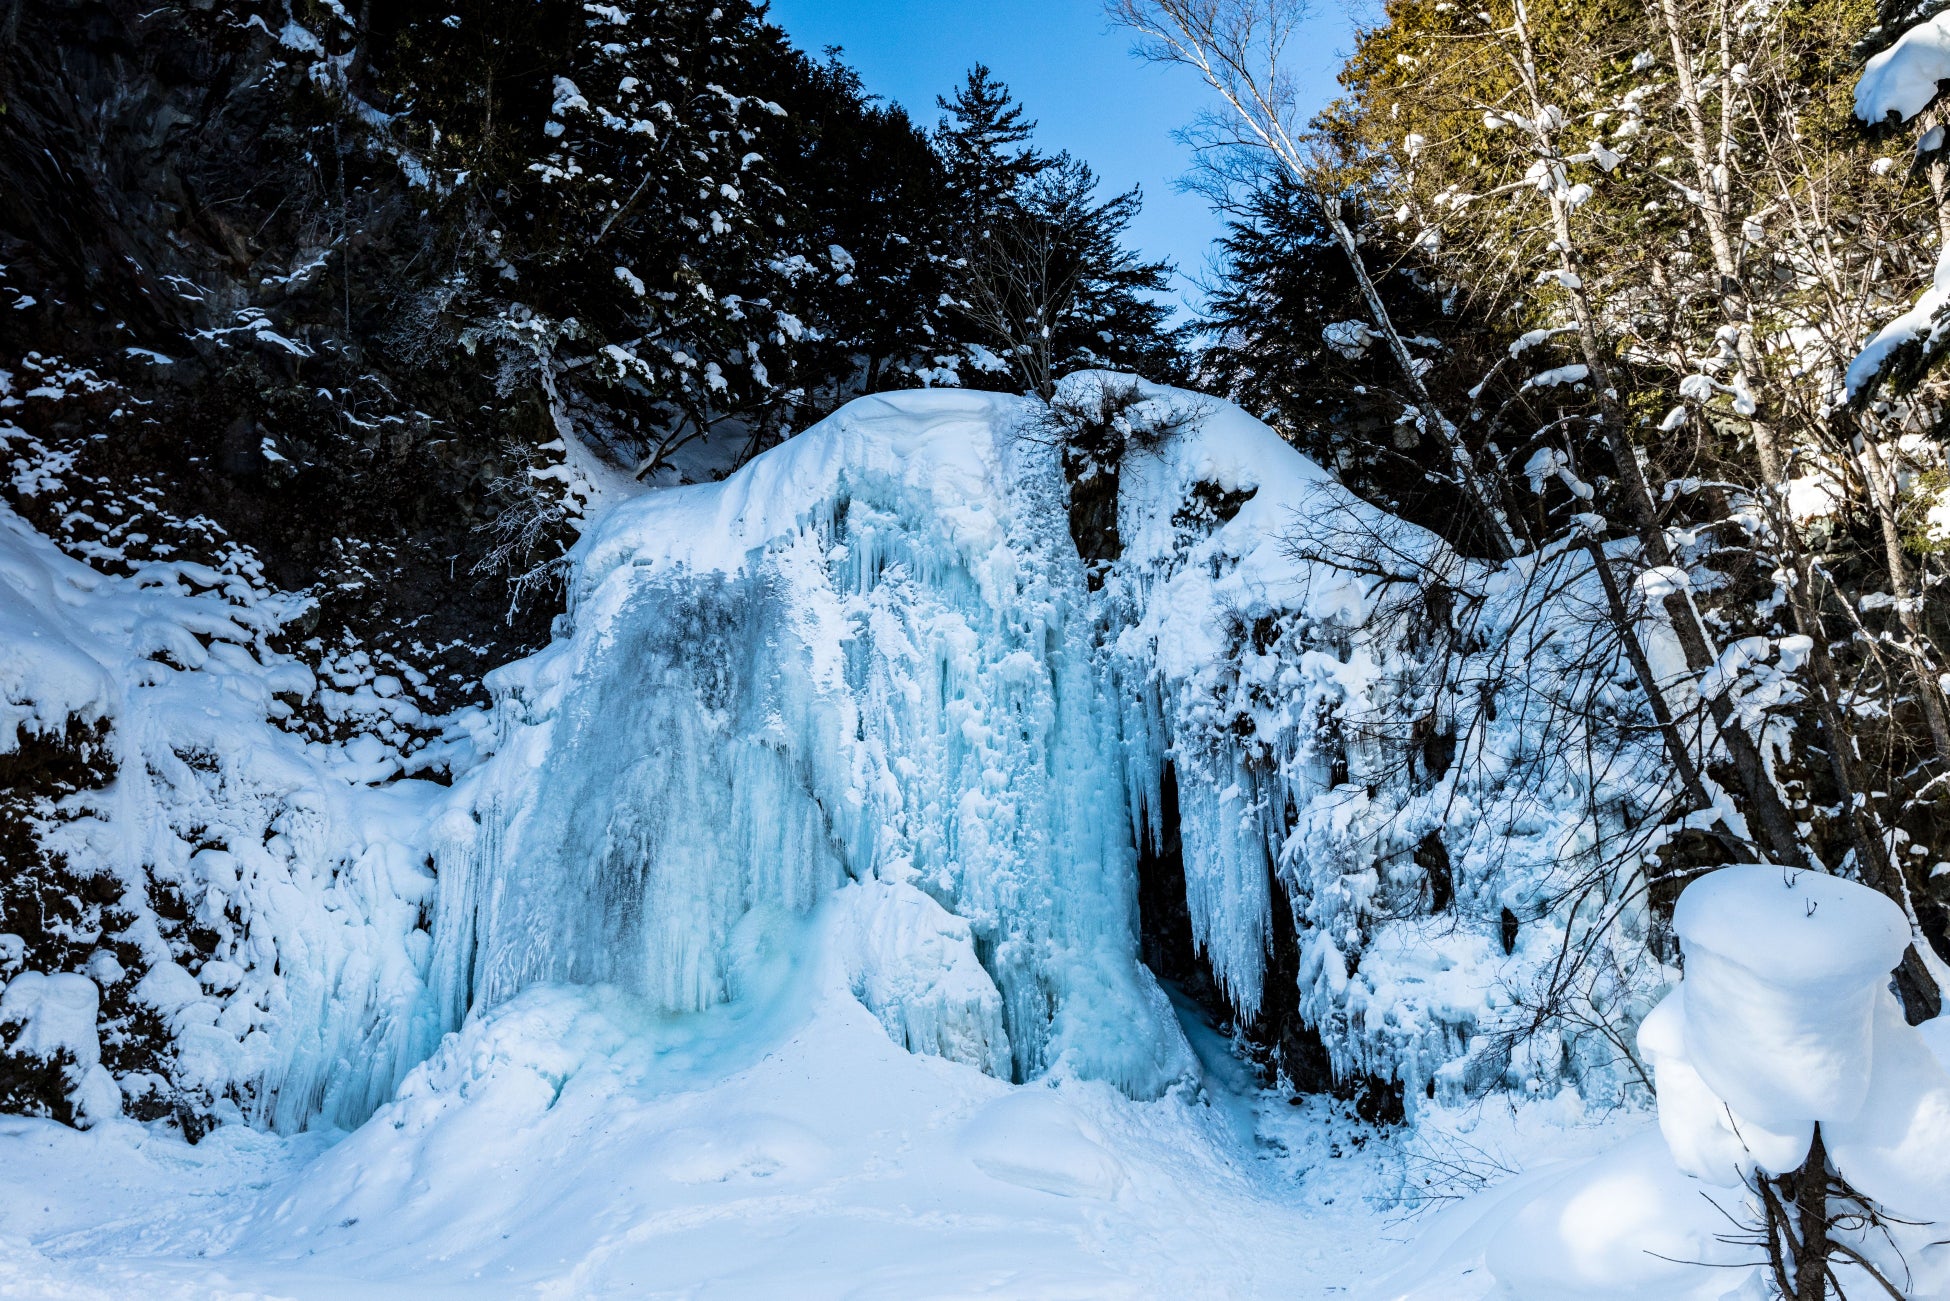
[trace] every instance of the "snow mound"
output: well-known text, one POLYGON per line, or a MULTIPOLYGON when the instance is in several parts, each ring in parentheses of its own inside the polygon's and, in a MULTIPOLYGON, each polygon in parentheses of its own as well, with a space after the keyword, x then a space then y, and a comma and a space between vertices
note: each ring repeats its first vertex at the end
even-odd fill
POLYGON ((1004 1182, 1061 1196, 1112 1199, 1126 1178, 1123 1167, 1101 1143, 1087 1136, 1072 1113, 1045 1090, 1023 1089, 990 1103, 963 1129, 962 1142, 970 1160, 985 1173, 1004 1182))
POLYGON ((1869 59, 1857 83, 1854 96, 1855 114, 1862 121, 1877 125, 1892 115, 1905 122, 1928 107, 1938 93, 1939 82, 1950 77, 1950 16, 1938 15, 1909 29, 1892 45, 1869 59))
POLYGON ((1493 1275, 1521 1301, 1719 1301, 1737 1290, 1732 1268, 1746 1262, 1745 1250, 1721 1240, 1730 1228, 1725 1214, 1679 1171, 1655 1135, 1641 1135, 1593 1162, 1548 1182, 1503 1224, 1490 1242, 1486 1258, 1493 1275))
POLYGON ((1719 869, 1688 885, 1675 908, 1673 925, 1687 957, 1684 1002, 1684 1051, 1705 1083, 1744 1117, 1771 1127, 1852 1116, 1859 1110, 1869 1082, 1874 1007, 1910 938, 1907 923, 1898 905, 1863 886, 1825 874, 1746 866, 1719 869))
MULTIPOLYGON (((1278 1295, 1325 1261, 1343 1278, 1369 1243, 1358 1198, 1310 1223, 1292 1211, 1288 1182, 1256 1164, 1206 1102, 1186 1090, 1139 1102, 1098 1081, 1010 1086, 969 1065, 903 1049, 852 992, 850 968, 861 906, 848 887, 801 916, 779 906, 763 910, 736 937, 733 999, 696 1012, 674 1012, 618 987, 537 985, 468 1019, 364 1127, 255 1194, 242 1183, 215 1214, 239 1222, 213 1259, 174 1267, 188 1278, 219 1272, 236 1291, 320 1297, 384 1284, 413 1294, 594 1296, 646 1289, 655 1294, 836 1298, 982 1295, 1086 1298, 1278 1295)), ((139 1261, 118 1277, 148 1277, 139 1261)))

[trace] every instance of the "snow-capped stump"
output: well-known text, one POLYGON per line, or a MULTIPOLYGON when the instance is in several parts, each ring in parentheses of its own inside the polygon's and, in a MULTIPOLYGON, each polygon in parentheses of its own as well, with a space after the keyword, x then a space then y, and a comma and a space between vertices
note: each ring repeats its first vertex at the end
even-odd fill
POLYGON ((1685 888, 1675 909, 1673 926, 1685 954, 1685 1051, 1704 1081, 1742 1115, 1768 1125, 1854 1116, 1868 1087, 1875 1006, 1910 939, 1902 909, 1881 894, 1839 877, 1767 866, 1740 866, 1713 871, 1685 888))
MULTIPOLYGON (((1745 1228, 1803 1214, 1801 1185, 1776 1178, 1803 1170, 1818 1124, 1831 1172, 1878 1212, 1903 1219, 1894 1229, 1918 1289, 1908 1295, 1942 1295, 1926 1282, 1941 1268, 1920 1254, 1950 1215, 1950 1075, 1903 1015, 1888 984, 1910 936, 1900 908, 1875 890, 1832 875, 1745 864, 1719 869, 1691 882, 1679 899, 1673 923, 1684 950, 1684 978, 1640 1025, 1638 1048, 1654 1067, 1661 1144, 1646 1135, 1544 1181, 1503 1219, 1486 1253, 1491 1272, 1520 1301, 1731 1296, 1726 1276, 1700 1274, 1701 1263, 1733 1270, 1752 1260, 1745 1228)), ((1888 1222, 1865 1230, 1853 1204, 1824 1191, 1826 1228, 1838 1252, 1867 1251, 1888 1268, 1888 1222)))
POLYGON ((1712 872, 1686 888, 1673 919, 1685 953, 1685 979, 1642 1024, 1638 1043, 1656 1069, 1661 1127, 1680 1169, 1707 1182, 1733 1187, 1756 1170, 1775 1175, 1797 1167, 1806 1156, 1815 1124, 1820 1124, 1830 1161, 1849 1184, 1900 1215, 1931 1220, 1950 1217, 1950 1173, 1940 1156, 1950 1148, 1950 1077, 1916 1029, 1906 1024, 1888 984, 1910 936, 1901 909, 1880 893, 1838 877, 1766 866, 1739 866, 1712 872))
POLYGON ((1658 1094, 1659 1128, 1679 1170, 1717 1186, 1739 1186, 1755 1169, 1774 1176, 1795 1169, 1804 1161, 1812 1136, 1812 1120, 1770 1127, 1745 1117, 1736 1122, 1724 1102, 1704 1080, 1686 1053, 1685 989, 1674 989, 1641 1024, 1637 1038, 1640 1052, 1653 1068, 1658 1094))

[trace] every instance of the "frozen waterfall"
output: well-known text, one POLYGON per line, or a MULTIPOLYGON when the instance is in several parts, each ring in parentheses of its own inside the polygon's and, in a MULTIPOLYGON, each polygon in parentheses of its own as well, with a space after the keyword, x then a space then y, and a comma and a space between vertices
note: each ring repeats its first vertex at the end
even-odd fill
MULTIPOLYGON (((582 544, 568 632, 543 654, 496 672, 501 751, 476 777, 478 826, 455 838, 441 857, 441 954, 452 1016, 467 1000, 491 1006, 538 982, 613 983, 673 1012, 700 1010, 732 996, 730 951, 740 919, 761 904, 808 911, 849 880, 878 885, 867 907, 963 922, 980 964, 955 996, 876 1009, 914 1048, 971 1053, 979 1062, 1021 1079, 1056 1069, 1109 1080, 1136 1094, 1157 1094, 1191 1063, 1167 1000, 1137 959, 1133 834, 1117 708, 1109 695, 1083 569, 1065 529, 1065 488, 1052 442, 1030 430, 1037 409, 1018 398, 926 391, 865 399, 715 485, 662 491, 618 509, 582 544), (980 1061, 1001 1035, 979 1030, 998 999, 1007 1041, 996 1062, 980 1061)), ((871 1007, 884 973, 862 971, 856 989, 871 1007)))
MULTIPOLYGON (((1166 995, 1140 959, 1139 865, 1169 853, 1190 946, 1241 1030, 1263 1010, 1319 1038, 1306 1088, 1354 1082, 1411 1107, 1505 1077, 1608 1079, 1607 1045, 1568 1041, 1521 1061, 1475 1051, 1515 983, 1580 922, 1529 910, 1553 875, 1662 795, 1628 770, 1594 779, 1535 747, 1527 716, 1558 690, 1603 689, 1603 662, 1527 610, 1531 588, 1579 593, 1581 555, 1537 556, 1533 578, 1496 584, 1429 534, 1365 504, 1235 405, 1122 377, 1088 373, 1066 380, 1054 410, 1028 399, 957 391, 898 392, 859 400, 720 483, 658 491, 613 508, 578 546, 568 610, 549 649, 493 673, 492 756, 460 780, 438 846, 439 906, 430 987, 446 1025, 543 982, 617 985, 674 1014, 738 1000, 739 961, 761 911, 819 915, 819 942, 845 953, 853 990, 897 1041, 1021 1080, 1053 1072, 1102 1079, 1146 1097, 1197 1071, 1166 995), (1115 438, 1116 555, 1089 572, 1071 533, 1065 418, 1115 438), (1499 934, 1511 905, 1526 909, 1520 936, 1499 934), (1445 661, 1450 637, 1473 637, 1470 651, 1445 661), (1464 600, 1475 633, 1448 623, 1464 600)), ((1622 968, 1593 997, 1643 1000, 1657 973, 1622 968)), ((1642 909, 1603 924, 1643 928, 1642 909)))

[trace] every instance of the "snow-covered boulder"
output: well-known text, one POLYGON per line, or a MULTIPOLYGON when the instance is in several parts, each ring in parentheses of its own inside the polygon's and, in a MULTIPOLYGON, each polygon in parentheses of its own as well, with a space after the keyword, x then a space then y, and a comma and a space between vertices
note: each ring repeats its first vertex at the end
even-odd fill
POLYGON ((0 1059, 9 1056, 60 1068, 69 1112, 79 1126, 87 1127, 121 1114, 121 1094, 112 1076, 102 1067, 100 1041, 96 1023, 100 993, 90 977, 74 973, 46 974, 26 970, 0 987, 0 1059))

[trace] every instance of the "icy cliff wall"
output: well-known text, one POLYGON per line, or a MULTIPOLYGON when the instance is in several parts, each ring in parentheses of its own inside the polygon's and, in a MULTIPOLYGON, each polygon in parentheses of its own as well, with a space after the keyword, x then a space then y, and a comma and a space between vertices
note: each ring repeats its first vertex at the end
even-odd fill
POLYGON ((886 887, 872 897, 967 929, 985 981, 918 1009, 865 958, 856 989, 899 1039, 1022 1078, 1059 1068, 1154 1093, 1187 1069, 1186 1051, 1153 972, 1141 964, 1138 895, 1139 866, 1163 859, 1198 961, 1243 1034, 1279 1042, 1270 1063, 1298 1084, 1371 1086, 1385 1116, 1438 1091, 1622 1074, 1606 1037, 1498 1036, 1531 1015, 1524 986, 1571 939, 1605 958, 1575 965, 1577 988, 1630 1016, 1659 978, 1658 966, 1583 942, 1596 929, 1618 931, 1642 958, 1645 917, 1600 891, 1587 916, 1557 907, 1555 875, 1659 789, 1583 778, 1537 739, 1539 701, 1589 689, 1586 647, 1534 611, 1536 591, 1577 592, 1580 574, 1556 556, 1496 585, 1429 535, 1365 506, 1260 423, 1228 404, 1112 375, 1071 378, 1053 406, 972 393, 892 393, 859 401, 720 484, 660 492, 617 508, 579 547, 569 614, 548 651, 493 674, 499 754, 460 788, 474 816, 452 820, 440 859, 441 934, 435 965, 446 1021, 540 981, 616 982, 676 1011, 732 998, 730 955, 741 919, 761 905, 806 910, 850 881, 886 887), (1086 565, 1074 531, 1079 485, 1075 447, 1095 439, 1114 487, 1115 546, 1086 565))
POLYGON ((0 612, 14 657, 0 663, 0 775, 12 779, 30 872, 0 890, 0 1106, 55 1097, 66 1119, 118 1106, 199 1126, 227 1114, 279 1127, 358 1122, 470 1012, 544 981, 618 986, 674 1013, 753 996, 739 976, 780 915, 824 910, 820 933, 894 1040, 1014 1079, 1062 1071, 1151 1096, 1196 1071, 1159 978, 1183 985, 1294 1086, 1343 1089, 1391 1117, 1428 1098, 1492 1087, 1614 1089, 1637 1072, 1626 1031, 1667 978, 1634 861, 1659 845, 1630 837, 1668 797, 1657 756, 1584 746, 1579 729, 1638 709, 1614 648, 1594 639, 1580 554, 1537 556, 1493 573, 1361 502, 1237 407, 1114 375, 1067 380, 1054 406, 991 394, 916 391, 861 400, 718 484, 654 492, 612 508, 578 546, 568 610, 548 649, 492 673, 493 709, 441 721, 420 713, 413 684, 321 650, 322 678, 276 645, 297 607, 263 582, 241 550, 218 566, 160 561, 119 578, 77 563, 15 518, 0 535, 0 612), (422 767, 456 774, 451 788, 401 777, 422 767))
POLYGON ((619 983, 676 1012, 727 999, 730 945, 739 920, 760 904, 806 910, 849 880, 885 884, 884 907, 941 911, 963 920, 992 986, 922 1011, 875 996, 881 972, 864 969, 856 988, 912 1045, 979 1044, 977 1064, 1022 1078, 1061 1068, 1154 1094, 1186 1071, 1190 1060, 1165 997, 1137 959, 1134 854, 1116 706, 1103 675, 1083 568, 1064 528, 1064 485, 1053 439, 1036 437, 1031 403, 992 395, 940 392, 864 398, 720 484, 657 493, 617 509, 580 548, 567 632, 547 652, 494 674, 504 749, 476 778, 480 825, 440 858, 449 1016, 547 979, 619 983), (1006 1037, 943 1027, 981 1025, 998 1002, 1006 1037))
POLYGON ((1060 400, 1087 424, 1118 426, 1118 557, 1107 566, 1102 597, 1106 671, 1120 696, 1124 760, 1141 844, 1179 869, 1193 942, 1251 1046, 1294 1085, 1347 1091, 1384 1118, 1490 1087, 1547 1093, 1566 1083, 1607 1096, 1642 1079, 1620 1037, 1667 979, 1641 869, 1663 845, 1655 811, 1670 807, 1671 790, 1620 647, 1597 616, 1602 593, 1583 551, 1551 549, 1496 568, 1457 556, 1435 537, 1361 501, 1263 425, 1232 405, 1111 375, 1073 376, 1060 400))

